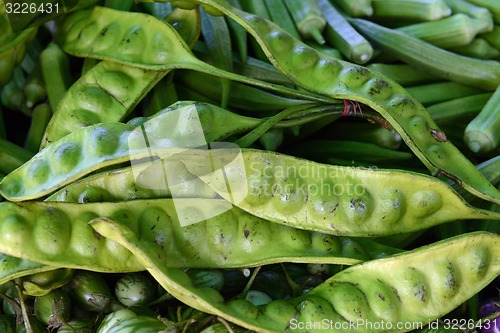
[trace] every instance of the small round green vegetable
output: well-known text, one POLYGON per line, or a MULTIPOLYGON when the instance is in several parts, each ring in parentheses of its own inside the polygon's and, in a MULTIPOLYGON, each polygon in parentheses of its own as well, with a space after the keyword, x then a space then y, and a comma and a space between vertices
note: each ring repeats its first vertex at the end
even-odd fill
POLYGON ((156 290, 151 280, 141 273, 131 273, 123 275, 116 283, 115 288, 115 294, 119 302, 127 306, 136 306, 145 305, 151 302, 155 299, 155 294, 156 290))
POLYGON ((81 270, 77 270, 72 278, 66 286, 66 288, 72 299, 74 301, 80 306, 89 311, 101 312, 108 309, 111 310, 116 306, 116 301, 113 300, 113 296, 109 287, 101 274, 94 272, 81 270))
POLYGON ((34 307, 34 311, 37 318, 43 323, 52 327, 60 327, 63 323, 69 319, 71 312, 71 303, 69 295, 60 288, 54 290, 47 294, 35 298, 34 307))

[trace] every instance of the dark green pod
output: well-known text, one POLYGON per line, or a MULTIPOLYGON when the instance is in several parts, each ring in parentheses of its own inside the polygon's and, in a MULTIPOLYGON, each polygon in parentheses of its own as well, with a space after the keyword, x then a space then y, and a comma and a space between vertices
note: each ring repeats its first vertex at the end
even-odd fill
POLYGON ((204 287, 211 288, 215 289, 215 290, 219 291, 223 288, 224 284, 224 276, 221 270, 212 269, 208 270, 196 269, 198 270, 188 270, 187 273, 195 285, 200 288, 204 287))
POLYGON ((15 316, 9 315, 0 315, 0 332, 7 333, 16 333, 15 326, 15 316))

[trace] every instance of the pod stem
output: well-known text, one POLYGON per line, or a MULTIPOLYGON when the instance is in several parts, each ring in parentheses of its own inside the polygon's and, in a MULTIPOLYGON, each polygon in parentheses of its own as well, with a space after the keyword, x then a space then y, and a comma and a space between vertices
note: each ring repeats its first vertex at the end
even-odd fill
POLYGON ((312 37, 317 43, 321 45, 325 44, 325 40, 322 35, 319 29, 315 28, 310 30, 310 33, 312 37))
POLYGON ((208 74, 251 85, 286 95, 294 96, 294 97, 317 102, 335 104, 343 104, 343 101, 312 93, 297 90, 283 86, 265 82, 248 77, 226 71, 210 65, 195 58, 183 64, 181 68, 195 70, 208 74))

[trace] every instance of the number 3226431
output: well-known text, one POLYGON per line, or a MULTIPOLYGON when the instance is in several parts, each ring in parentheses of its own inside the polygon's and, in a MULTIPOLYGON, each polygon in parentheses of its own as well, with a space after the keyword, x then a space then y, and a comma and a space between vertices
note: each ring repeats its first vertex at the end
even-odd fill
POLYGON ((55 14, 59 13, 59 3, 30 3, 26 2, 22 3, 15 2, 17 3, 6 2, 5 5, 6 13, 9 14, 50 14, 55 13, 55 14))

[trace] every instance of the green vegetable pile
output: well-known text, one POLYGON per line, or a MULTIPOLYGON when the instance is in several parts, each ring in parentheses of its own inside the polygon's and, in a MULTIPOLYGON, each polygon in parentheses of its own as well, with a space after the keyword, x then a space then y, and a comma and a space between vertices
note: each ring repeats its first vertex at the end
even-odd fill
POLYGON ((0 299, 0 332, 109 332, 499 332, 500 313, 486 316, 478 309, 500 293, 500 2, 493 0, 178 0, 167 1, 79 0, 58 15, 42 16, 43 4, 37 2, 30 19, 15 11, 15 1, 0 1, 0 299))

